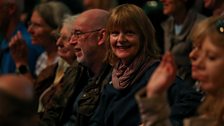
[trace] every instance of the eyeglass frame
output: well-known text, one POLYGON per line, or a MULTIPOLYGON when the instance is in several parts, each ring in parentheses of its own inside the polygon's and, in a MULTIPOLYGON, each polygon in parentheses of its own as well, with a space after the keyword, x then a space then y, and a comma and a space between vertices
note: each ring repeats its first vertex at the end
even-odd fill
POLYGON ((88 33, 91 33, 100 31, 102 28, 100 28, 98 29, 85 32, 83 32, 79 30, 73 30, 71 34, 71 38, 75 37, 75 38, 79 39, 77 38, 80 38, 80 36, 88 33))

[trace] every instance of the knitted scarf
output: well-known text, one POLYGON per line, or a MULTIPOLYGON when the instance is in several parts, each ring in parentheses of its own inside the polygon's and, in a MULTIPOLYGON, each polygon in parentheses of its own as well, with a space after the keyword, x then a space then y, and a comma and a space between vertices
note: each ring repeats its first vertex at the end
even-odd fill
POLYGON ((148 57, 141 56, 137 56, 136 58, 129 63, 129 65, 124 64, 120 61, 118 61, 118 62, 113 69, 112 74, 112 81, 113 87, 119 90, 125 89, 126 88, 132 85, 138 81, 150 66, 158 60, 152 60, 148 57))

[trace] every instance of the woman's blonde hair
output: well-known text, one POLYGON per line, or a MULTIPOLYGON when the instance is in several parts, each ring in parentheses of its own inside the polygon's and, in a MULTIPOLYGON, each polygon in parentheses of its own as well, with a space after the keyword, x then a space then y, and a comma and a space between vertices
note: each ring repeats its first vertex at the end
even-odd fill
MULTIPOLYGON (((211 17, 209 18, 208 18, 203 21, 196 26, 193 31, 192 36, 193 41, 201 41, 203 42, 206 37, 209 37, 210 38, 210 42, 217 46, 222 47, 224 48, 224 17, 211 17)), ((199 113, 203 115, 208 115, 210 119, 211 118, 216 121, 214 125, 215 126, 222 126, 224 123, 224 101, 222 96, 224 96, 224 92, 223 89, 218 89, 216 93, 218 94, 218 96, 214 96, 214 94, 208 93, 205 100, 198 110, 199 113)))
POLYGON ((106 38, 107 36, 106 44, 108 48, 107 60, 112 64, 116 63, 118 59, 117 58, 113 53, 111 48, 110 45, 110 34, 113 30, 117 29, 121 29, 128 30, 132 28, 139 34, 140 38, 140 49, 138 52, 138 54, 145 56, 145 57, 150 55, 151 59, 155 59, 159 57, 159 49, 157 45, 156 46, 155 34, 155 30, 151 22, 143 10, 135 5, 131 4, 124 4, 118 6, 111 10, 109 19, 106 27, 107 33, 106 38))
POLYGON ((193 27, 192 33, 191 34, 191 38, 193 42, 204 41, 205 38, 208 37, 212 40, 211 42, 219 46, 222 45, 224 45, 224 16, 212 16, 214 17, 210 17, 203 20, 193 27))

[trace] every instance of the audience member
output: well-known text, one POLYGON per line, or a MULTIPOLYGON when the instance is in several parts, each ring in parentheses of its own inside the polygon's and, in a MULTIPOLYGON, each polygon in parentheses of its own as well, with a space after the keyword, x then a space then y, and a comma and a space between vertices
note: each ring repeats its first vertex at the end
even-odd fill
POLYGON ((38 107, 38 113, 43 113, 48 107, 52 98, 57 91, 61 86, 64 76, 64 74, 67 69, 76 59, 75 52, 73 48, 69 45, 69 41, 71 36, 72 28, 73 23, 76 17, 77 16, 67 16, 64 20, 60 32, 57 37, 58 37, 57 42, 58 52, 57 52, 60 57, 58 63, 49 66, 43 70, 37 78, 35 82, 34 88, 35 90, 35 99, 37 103, 38 107))
MULTIPOLYGON (((224 44, 223 45, 224 38, 223 33, 224 21, 224 17, 211 17, 199 23, 194 29, 193 39, 195 43, 195 46, 192 51, 190 55, 192 62, 192 77, 198 80, 200 89, 206 93, 205 97, 202 104, 199 109, 199 116, 186 119, 185 120, 184 126, 197 126, 201 125, 208 126, 221 126, 224 124, 224 120, 223 109, 224 111, 223 92, 224 87, 223 84, 223 69, 224 61, 223 56, 224 50, 223 52, 224 44)), ((164 95, 170 85, 171 86, 173 79, 171 79, 175 74, 175 69, 173 61, 172 56, 168 54, 164 56, 163 60, 158 68, 148 82, 147 87, 146 96, 142 96, 138 93, 136 97, 139 103, 139 105, 142 115, 142 119, 143 123, 147 126, 161 125, 166 126, 170 125, 168 118, 169 113, 169 109, 165 95, 164 95), (155 106, 160 106, 156 108, 155 106)))
POLYGON ((170 16, 166 21, 162 23, 162 25, 164 32, 164 47, 165 51, 163 52, 169 51, 173 54, 175 62, 177 66, 177 75, 181 77, 181 78, 185 80, 192 81, 192 85, 193 83, 191 76, 190 61, 188 57, 190 51, 192 46, 192 42, 190 39, 190 34, 192 30, 192 27, 196 24, 201 20, 205 18, 204 17, 193 10, 192 7, 194 4, 195 0, 160 0, 163 4, 163 13, 170 16))
POLYGON ((223 16, 224 14, 224 10, 223 12, 224 8, 224 1, 222 0, 203 0, 204 2, 204 8, 205 8, 211 11, 211 15, 207 15, 209 16, 213 15, 214 16, 220 16, 218 15, 222 16, 221 15, 223 16))
MULTIPOLYGON (((56 38, 55 38, 54 34, 59 26, 61 26, 62 22, 63 19, 65 15, 70 13, 69 9, 63 4, 59 2, 49 2, 47 3, 39 4, 39 5, 35 7, 31 17, 31 22, 28 29, 32 37, 32 44, 34 45, 38 45, 42 46, 45 50, 39 57, 36 63, 36 67, 35 74, 37 77, 43 69, 50 65, 57 63, 59 58, 57 54, 56 38)), ((28 72, 26 56, 30 53, 25 50, 27 50, 25 45, 23 44, 25 43, 20 33, 18 32, 13 38, 10 43, 11 47, 10 48, 13 56, 16 63, 16 67, 20 70, 21 67, 25 69, 25 73, 27 73, 28 72), (24 55, 19 57, 18 51, 19 53, 24 55)))
POLYGON ((144 10, 151 21, 156 31, 156 39, 157 45, 158 45, 160 49, 160 53, 163 54, 164 52, 164 35, 163 31, 164 32, 161 26, 162 25, 160 24, 166 20, 168 16, 164 15, 163 12, 163 5, 161 1, 159 0, 148 0, 142 8, 144 9, 142 10, 144 10))
POLYGON ((110 75, 111 66, 104 61, 105 56, 106 52, 105 43, 105 26, 107 22, 108 16, 108 12, 104 10, 98 9, 90 9, 80 14, 76 19, 73 25, 73 29, 72 36, 70 42, 70 46, 73 46, 77 58, 77 62, 73 62, 72 66, 65 73, 63 81, 62 88, 52 100, 52 106, 45 112, 43 117, 41 120, 40 125, 56 125, 60 126, 62 125, 66 126, 73 125, 78 125, 83 126, 88 125, 90 119, 95 109, 98 104, 100 95, 101 95, 102 87, 110 81, 111 73, 110 75))
POLYGON ((21 76, 15 75, 10 75, 12 74, 8 75, 4 75, 0 77, 0 100, 1 104, 0 105, 0 125, 3 126, 33 126, 37 125, 33 122, 33 114, 32 107, 33 89, 32 84, 28 79, 21 76))
MULTIPOLYGON (((31 44, 31 39, 30 35, 27 31, 26 27, 25 26, 21 21, 20 23, 20 16, 22 12, 23 8, 24 5, 23 0, 1 0, 0 3, 0 35, 2 38, 0 41, 0 74, 15 73, 16 69, 16 67, 9 50, 9 42, 14 35, 18 32, 20 32, 21 36, 23 36, 25 43, 28 48, 29 53, 27 61, 27 65, 28 65, 32 74, 34 73, 37 59, 43 50, 39 47, 35 46, 31 44)), ((17 52, 17 53, 20 57, 24 57, 23 56, 21 52, 17 52)))
MULTIPOLYGON (((146 85, 148 80, 155 69, 158 65, 159 61, 159 52, 158 52, 155 40, 155 32, 153 27, 150 21, 142 9, 134 5, 130 4, 124 4, 112 9, 108 22, 106 32, 107 30, 108 59, 113 66, 112 78, 112 82, 106 85, 101 96, 100 102, 91 120, 90 125, 94 125, 99 126, 103 125, 118 126, 136 126, 141 124, 140 115, 137 104, 135 100, 134 95, 137 91, 146 85)), ((172 107, 172 114, 171 118, 174 125, 180 125, 183 118, 188 116, 194 114, 192 110, 196 109, 197 105, 200 101, 200 96, 191 88, 186 88, 182 83, 184 82, 180 79, 176 78, 174 86, 170 88, 169 97, 170 106, 172 107)))

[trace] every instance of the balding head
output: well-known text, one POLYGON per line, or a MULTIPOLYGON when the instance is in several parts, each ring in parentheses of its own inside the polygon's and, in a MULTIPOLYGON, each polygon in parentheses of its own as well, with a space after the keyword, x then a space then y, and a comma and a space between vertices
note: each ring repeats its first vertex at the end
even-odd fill
POLYGON ((33 89, 33 87, 31 81, 30 81, 26 78, 22 76, 18 75, 2 75, 4 76, 0 76, 0 90, 5 92, 22 100, 28 100, 32 99, 33 89))
POLYGON ((105 45, 106 31, 105 29, 109 15, 109 12, 101 9, 92 9, 85 11, 78 16, 75 21, 73 25, 73 32, 74 32, 70 40, 70 45, 74 46, 76 53, 77 61, 88 67, 94 72, 97 74, 97 72, 99 72, 101 65, 105 56, 106 50, 105 45), (82 38, 83 39, 78 39, 78 38, 82 38))
POLYGON ((92 9, 85 11, 78 16, 76 21, 86 25, 88 27, 94 29, 105 28, 109 15, 109 12, 105 10, 99 9, 92 9))

